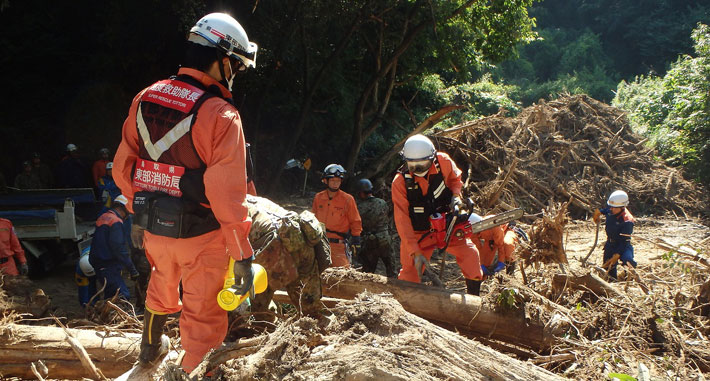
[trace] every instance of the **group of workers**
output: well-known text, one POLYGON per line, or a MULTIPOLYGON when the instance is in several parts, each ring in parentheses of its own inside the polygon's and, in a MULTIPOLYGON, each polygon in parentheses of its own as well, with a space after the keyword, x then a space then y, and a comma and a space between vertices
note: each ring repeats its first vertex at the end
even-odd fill
POLYGON ((85 159, 80 155, 78 146, 70 142, 64 149, 64 154, 56 165, 54 171, 43 161, 39 152, 32 152, 31 159, 22 162, 22 170, 15 178, 12 184, 15 188, 24 190, 31 189, 74 188, 99 188, 99 180, 106 175, 107 167, 110 163, 110 152, 108 148, 102 148, 98 150, 98 157, 89 168, 85 159))
MULTIPOLYGON (((134 97, 122 129, 122 139, 112 163, 105 158, 103 184, 111 207, 99 217, 90 256, 76 267, 86 276, 102 277, 108 291, 115 290, 127 298, 127 292, 119 271, 127 269, 132 279, 139 276, 128 255, 127 236, 135 248, 144 249, 151 269, 145 300, 144 325, 139 357, 140 364, 153 364, 167 349, 160 338, 167 316, 180 311, 180 336, 185 355, 180 366, 189 374, 208 351, 221 345, 227 332, 227 313, 217 304, 216 295, 222 289, 226 272, 233 272, 235 295, 253 295, 253 261, 263 264, 269 272, 269 290, 253 299, 254 308, 265 308, 274 290, 284 287, 303 313, 317 313, 320 296, 320 273, 327 265, 350 267, 354 258, 361 260, 363 270, 373 272, 382 259, 387 276, 417 283, 437 244, 435 235, 431 234, 431 215, 450 213, 463 205, 461 171, 447 153, 437 152, 432 141, 423 135, 410 136, 401 152, 404 162, 391 183, 395 226, 400 239, 400 269, 398 273, 392 256, 392 243, 388 223, 389 207, 384 200, 374 197, 372 183, 365 179, 358 182, 358 200, 340 189, 346 172, 340 164, 327 165, 322 180, 327 187, 313 199, 312 214, 289 212, 265 199, 248 196, 246 144, 240 116, 230 93, 236 75, 256 66, 257 46, 238 22, 228 14, 214 13, 202 17, 190 30, 184 60, 176 75, 148 86, 134 97), (132 218, 130 233, 124 224, 132 218)), ((470 294, 479 294, 483 278, 513 264, 512 251, 518 238, 513 225, 497 227, 472 237, 452 237, 445 251, 455 256, 470 294)), ((619 234, 610 232, 609 251, 621 246, 634 223, 623 202, 610 203, 607 218, 607 231, 617 229, 619 234)), ((22 267, 25 261, 18 244, 6 245, 0 241, 0 259, 14 256, 22 267)), ((4 239, 9 228, 0 227, 0 236, 4 239)), ((630 261, 626 250, 621 259, 630 261)))

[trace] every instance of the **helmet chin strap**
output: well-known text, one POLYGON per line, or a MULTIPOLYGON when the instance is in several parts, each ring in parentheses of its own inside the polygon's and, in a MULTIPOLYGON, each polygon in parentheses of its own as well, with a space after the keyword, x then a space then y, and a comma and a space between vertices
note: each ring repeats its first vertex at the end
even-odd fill
POLYGON ((218 54, 218 61, 220 64, 218 65, 220 74, 222 78, 223 79, 219 82, 226 86, 229 92, 233 91, 232 90, 232 86, 234 78, 236 74, 231 65, 231 59, 228 57, 228 63, 231 74, 231 78, 227 79, 223 67, 223 65, 221 64, 223 56, 219 53, 218 54))
POLYGON ((231 74, 230 78, 226 80, 227 82, 227 87, 230 92, 232 91, 232 87, 234 79, 236 75, 236 74, 231 65, 231 59, 228 59, 228 63, 231 74))

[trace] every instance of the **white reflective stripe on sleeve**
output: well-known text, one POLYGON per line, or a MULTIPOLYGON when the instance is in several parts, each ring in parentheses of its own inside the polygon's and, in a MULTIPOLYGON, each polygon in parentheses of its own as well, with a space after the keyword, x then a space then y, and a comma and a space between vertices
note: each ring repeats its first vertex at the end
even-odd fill
POLYGON ((434 196, 434 198, 438 198, 444 190, 446 187, 445 183, 446 182, 442 181, 433 194, 434 196))
POLYGON ((138 129, 145 148, 152 160, 157 161, 162 154, 166 151, 178 140, 186 134, 190 130, 194 114, 191 114, 177 124, 155 144, 152 143, 147 127, 142 117, 142 112, 140 104, 137 113, 137 127, 138 129))
POLYGON ((424 207, 413 207, 413 211, 416 213, 424 213, 425 211, 424 207))

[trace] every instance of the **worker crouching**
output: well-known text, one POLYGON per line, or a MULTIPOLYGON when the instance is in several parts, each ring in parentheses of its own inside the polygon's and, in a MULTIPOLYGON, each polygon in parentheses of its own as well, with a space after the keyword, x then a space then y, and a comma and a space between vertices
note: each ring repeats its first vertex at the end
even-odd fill
POLYGON ((276 290, 285 289, 297 310, 305 315, 318 316, 320 308, 320 300, 322 295, 320 273, 330 265, 329 246, 322 226, 311 212, 305 211, 300 214, 286 210, 265 198, 247 195, 246 203, 252 223, 249 239, 254 250, 255 262, 263 266, 268 274, 268 286, 265 292, 256 295, 251 302, 252 312, 265 312, 276 290))
MULTIPOLYGON (((453 161, 447 154, 436 151, 432 142, 424 135, 414 135, 405 142, 402 155, 406 163, 398 171, 392 183, 392 198, 394 205, 394 219, 401 240, 400 249, 400 261, 402 266, 398 279, 419 283, 421 280, 419 274, 437 246, 436 234, 428 234, 431 228, 430 217, 436 213, 453 211, 461 203, 461 192, 463 185, 461 178, 461 172, 453 161)), ((478 251, 475 245, 469 238, 464 237, 460 239, 452 239, 446 251, 454 256, 466 280, 467 292, 476 295, 480 294, 480 284, 482 277, 478 251)))
POLYGON ((603 262, 607 265, 609 278, 617 279, 617 266, 618 262, 636 267, 637 263, 634 260, 634 249, 631 243, 631 237, 635 223, 635 219, 627 208, 629 202, 629 198, 626 192, 618 190, 611 193, 607 201, 607 208, 594 210, 593 220, 598 223, 602 214, 606 216, 605 230, 607 235, 607 240, 604 246, 603 262), (617 260, 614 258, 618 254, 617 260))

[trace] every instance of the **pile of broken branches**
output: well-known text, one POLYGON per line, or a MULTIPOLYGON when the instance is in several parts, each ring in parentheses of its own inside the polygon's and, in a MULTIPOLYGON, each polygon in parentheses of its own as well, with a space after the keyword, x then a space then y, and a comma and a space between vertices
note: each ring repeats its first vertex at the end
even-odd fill
POLYGON ((680 170, 668 166, 655 158, 653 149, 646 147, 646 140, 632 132, 624 112, 583 95, 577 95, 531 106, 523 110, 518 116, 511 118, 498 114, 463 124, 435 134, 433 138, 440 149, 452 155, 465 175, 467 191, 486 213, 520 207, 530 212, 545 209, 549 200, 564 202, 573 197, 570 212, 574 218, 581 218, 589 211, 601 206, 606 197, 615 189, 625 189, 631 196, 631 210, 640 214, 667 213, 685 217, 710 216, 706 192, 698 185, 684 179, 680 170))

